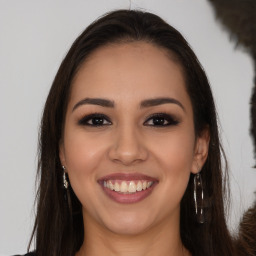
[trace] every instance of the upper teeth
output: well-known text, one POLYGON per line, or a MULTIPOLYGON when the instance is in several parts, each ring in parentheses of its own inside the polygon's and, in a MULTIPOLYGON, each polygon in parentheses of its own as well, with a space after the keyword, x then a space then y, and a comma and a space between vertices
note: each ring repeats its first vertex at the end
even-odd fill
POLYGON ((109 181, 104 181, 104 187, 106 187, 117 192, 121 192, 124 193, 128 192, 130 193, 134 193, 137 191, 141 191, 146 189, 150 187, 153 183, 152 181, 115 181, 107 180, 109 181))

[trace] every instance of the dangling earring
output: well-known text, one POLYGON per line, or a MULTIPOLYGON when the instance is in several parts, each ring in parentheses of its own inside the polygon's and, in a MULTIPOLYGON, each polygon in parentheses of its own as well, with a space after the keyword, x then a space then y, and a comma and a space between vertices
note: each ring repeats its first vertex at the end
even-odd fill
POLYGON ((63 172, 63 185, 65 189, 68 189, 69 184, 66 177, 65 166, 62 166, 63 172))
POLYGON ((195 207, 195 211, 197 222, 203 224, 205 221, 204 210, 203 206, 204 196, 203 187, 201 175, 202 174, 198 173, 194 176, 194 197, 195 207))

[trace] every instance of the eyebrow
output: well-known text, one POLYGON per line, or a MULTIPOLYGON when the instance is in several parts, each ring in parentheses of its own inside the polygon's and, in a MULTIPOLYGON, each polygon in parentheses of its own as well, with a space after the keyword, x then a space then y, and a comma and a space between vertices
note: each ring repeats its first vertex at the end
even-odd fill
POLYGON ((181 102, 173 98, 169 98, 163 97, 165 98, 162 98, 148 99, 141 102, 141 106, 140 107, 142 108, 156 106, 169 103, 178 105, 179 106, 185 111, 185 107, 183 106, 181 102))
MULTIPOLYGON (((165 98, 155 98, 151 99, 143 100, 140 105, 140 108, 144 108, 149 107, 156 106, 164 104, 175 104, 179 106, 185 111, 185 109, 181 102, 173 98, 169 98, 163 97, 165 98)), ((113 101, 101 98, 87 98, 83 99, 77 103, 75 105, 72 110, 72 112, 80 106, 89 104, 90 105, 96 105, 104 107, 113 108, 114 108, 115 104, 113 101)))
POLYGON ((72 110, 73 111, 77 108, 82 105, 90 104, 94 105, 98 105, 104 107, 108 107, 113 108, 114 106, 114 102, 106 99, 98 98, 86 98, 82 100, 75 104, 75 105, 72 110))

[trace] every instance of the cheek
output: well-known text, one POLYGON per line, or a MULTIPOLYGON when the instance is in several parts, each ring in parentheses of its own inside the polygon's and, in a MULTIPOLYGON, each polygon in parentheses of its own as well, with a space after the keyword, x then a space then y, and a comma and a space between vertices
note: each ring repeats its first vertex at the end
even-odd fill
MULTIPOLYGON (((97 169, 99 169, 100 164, 103 160, 105 151, 104 146, 105 144, 100 140, 93 138, 93 136, 85 136, 85 134, 82 130, 78 130, 69 133, 67 129, 64 143, 65 151, 65 159, 67 167, 68 174, 71 186, 74 192, 85 209, 92 209, 89 211, 93 211, 92 206, 98 203, 91 200, 98 194, 99 190, 98 186, 95 186, 98 176, 97 169)), ((100 206, 98 205, 96 208, 100 206)))
POLYGON ((75 130, 77 131, 71 133, 67 130, 64 143, 65 153, 65 160, 69 177, 71 184, 74 183, 74 185, 79 184, 83 186, 85 183, 92 184, 88 182, 95 181, 96 179, 95 175, 96 175, 95 171, 100 163, 103 159, 104 155, 104 144, 100 140, 96 140, 89 136, 85 136, 84 132, 80 130, 75 130))
POLYGON ((193 161, 194 155, 195 138, 193 132, 184 130, 185 131, 181 132, 171 133, 161 137, 159 137, 155 140, 156 141, 152 140, 152 150, 154 153, 156 159, 158 159, 159 163, 162 164, 165 170, 168 169, 168 174, 170 170, 170 172, 176 173, 182 172, 182 170, 187 171, 192 171, 190 169, 193 161))
POLYGON ((155 159, 157 159, 159 167, 162 171, 160 178, 162 182, 164 191, 163 194, 166 194, 168 198, 174 202, 178 203, 181 199, 186 189, 189 179, 194 158, 194 137, 193 133, 186 133, 180 134, 175 134, 175 136, 169 136, 168 140, 162 141, 160 148, 160 145, 155 148, 155 159))

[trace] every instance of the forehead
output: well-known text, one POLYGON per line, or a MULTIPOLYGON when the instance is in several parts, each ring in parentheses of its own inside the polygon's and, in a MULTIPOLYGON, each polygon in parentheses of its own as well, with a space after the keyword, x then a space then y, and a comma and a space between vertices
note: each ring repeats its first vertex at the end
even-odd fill
POLYGON ((133 101, 140 100, 143 98, 150 98, 167 96, 179 98, 190 101, 185 86, 185 81, 181 66, 166 50, 145 42, 130 42, 132 43, 113 44, 102 47, 93 52, 80 68, 72 83, 71 98, 92 97, 115 98, 114 100, 134 99, 133 101))

